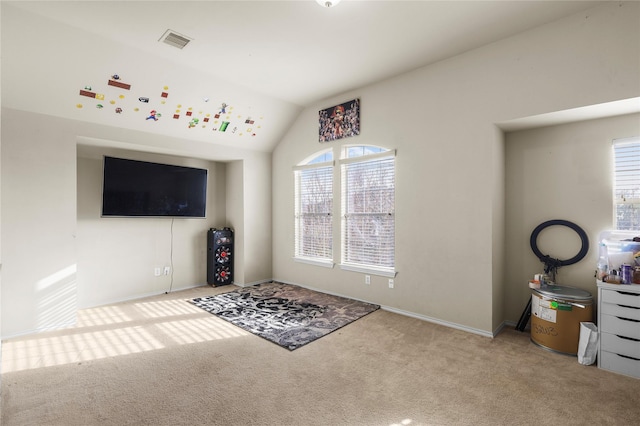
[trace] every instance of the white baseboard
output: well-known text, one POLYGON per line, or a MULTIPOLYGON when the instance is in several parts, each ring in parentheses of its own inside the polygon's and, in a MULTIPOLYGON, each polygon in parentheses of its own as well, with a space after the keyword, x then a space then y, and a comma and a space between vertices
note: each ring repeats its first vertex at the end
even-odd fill
MULTIPOLYGON (((274 281, 273 279, 269 279, 267 280, 263 280, 247 283, 241 284, 233 282, 234 285, 241 287, 249 287, 257 285, 274 281)), ((281 281, 280 281, 278 282, 283 282, 281 281)))
POLYGON ((435 318, 387 306, 382 306, 381 304, 381 309, 391 312, 406 316, 411 317, 432 323, 467 332, 491 338, 495 337, 495 334, 482 330, 435 318))
POLYGON ((120 298, 113 299, 101 302, 99 305, 82 306, 78 306, 78 310, 89 309, 118 303, 122 303, 136 300, 159 295, 164 294, 171 293, 200 287, 208 285, 206 284, 193 284, 195 285, 186 286, 175 288, 167 289, 163 291, 157 291, 138 294, 130 297, 120 298))
MULTIPOLYGON (((380 305, 381 309, 391 312, 410 317, 456 329, 468 332, 486 337, 493 338, 505 327, 506 322, 503 322, 494 332, 490 332, 450 322, 400 309, 384 305, 380 305)), ((330 292, 309 286, 277 279, 273 279, 273 281, 294 285, 312 290, 329 294, 336 296, 348 298, 368 303, 376 303, 369 301, 355 298, 346 295, 330 292)))
POLYGON ((6 335, 1 336, 1 340, 6 340, 14 338, 22 337, 49 331, 54 331, 66 328, 75 326, 77 321, 70 321, 63 323, 57 324, 53 324, 48 326, 31 329, 17 333, 6 335))

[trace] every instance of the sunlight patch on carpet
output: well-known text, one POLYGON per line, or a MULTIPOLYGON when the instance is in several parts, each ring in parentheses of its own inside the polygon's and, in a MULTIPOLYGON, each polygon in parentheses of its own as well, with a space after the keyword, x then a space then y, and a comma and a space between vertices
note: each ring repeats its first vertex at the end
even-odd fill
POLYGON ((4 340, 2 346, 2 373, 6 373, 38 368, 85 362, 112 357, 128 355, 162 349, 174 346, 249 336, 249 333, 215 317, 210 316, 181 299, 130 303, 117 306, 110 306, 84 309, 78 313, 78 325, 74 327, 4 340))

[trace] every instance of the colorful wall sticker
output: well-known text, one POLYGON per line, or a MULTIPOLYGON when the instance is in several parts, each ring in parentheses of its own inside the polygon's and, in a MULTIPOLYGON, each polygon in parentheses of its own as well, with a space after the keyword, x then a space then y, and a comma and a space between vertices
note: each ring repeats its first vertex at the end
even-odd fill
MULTIPOLYGON (((187 122, 185 128, 191 129, 198 128, 206 129, 211 122, 213 131, 224 133, 230 137, 247 135, 256 136, 256 130, 261 128, 258 122, 249 116, 234 112, 234 108, 226 102, 217 102, 212 105, 213 111, 202 108, 197 109, 190 107, 183 112, 181 104, 177 104, 177 108, 172 115, 173 120, 181 120, 185 115, 187 122), (243 122, 246 126, 246 132, 239 129, 243 122), (234 118, 230 118, 233 112, 234 118)), ((100 89, 95 91, 91 85, 84 85, 79 92, 79 96, 98 100, 94 107, 102 110, 109 96, 109 104, 114 106, 115 114, 123 114, 126 108, 130 111, 139 112, 140 108, 130 104, 126 104, 127 100, 124 94, 113 93, 116 89, 131 90, 133 85, 123 82, 119 74, 113 74, 107 80, 107 85, 103 87, 104 93, 99 93, 100 89)), ((158 122, 169 95, 169 88, 166 84, 159 92, 159 97, 152 99, 142 94, 134 94, 130 102, 148 104, 143 110, 148 108, 149 113, 144 115, 146 120, 158 122)), ((201 105, 212 100, 208 97, 199 96, 195 101, 201 105)), ((84 107, 83 103, 76 103, 76 107, 79 111, 84 107)))
POLYGON ((111 76, 111 77, 108 81, 108 85, 116 87, 127 90, 130 90, 131 86, 132 85, 124 83, 118 80, 120 80, 120 79, 119 75, 115 74, 111 76))
POLYGON ((96 97, 96 93, 92 92, 89 90, 83 90, 81 89, 79 94, 82 96, 91 97, 89 98, 94 98, 96 97))
POLYGON ((161 115, 162 114, 158 114, 156 110, 151 110, 148 117, 147 116, 146 120, 150 120, 157 121, 161 115))
POLYGON ((166 99, 167 99, 169 95, 168 91, 169 87, 165 85, 163 88, 163 90, 160 95, 161 99, 160 103, 164 105, 165 103, 166 105, 166 99))

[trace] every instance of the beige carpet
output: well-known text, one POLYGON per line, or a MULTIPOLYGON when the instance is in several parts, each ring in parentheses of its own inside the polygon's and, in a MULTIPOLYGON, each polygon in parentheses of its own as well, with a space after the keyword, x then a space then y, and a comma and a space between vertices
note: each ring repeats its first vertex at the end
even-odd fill
POLYGON ((244 331, 184 301, 188 299, 233 290, 233 286, 217 288, 203 287, 137 301, 81 311, 78 327, 3 341, 2 425, 373 425, 633 425, 640 419, 640 381, 578 364, 576 358, 548 352, 530 343, 528 334, 508 329, 491 339, 379 310, 293 352, 244 331))

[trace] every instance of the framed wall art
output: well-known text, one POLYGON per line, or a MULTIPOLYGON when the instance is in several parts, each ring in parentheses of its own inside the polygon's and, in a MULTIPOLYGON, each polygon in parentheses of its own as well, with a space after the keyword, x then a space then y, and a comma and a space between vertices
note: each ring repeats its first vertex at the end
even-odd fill
POLYGON ((350 101, 319 111, 319 143, 328 142, 348 137, 359 135, 360 131, 360 103, 358 98, 350 101))

